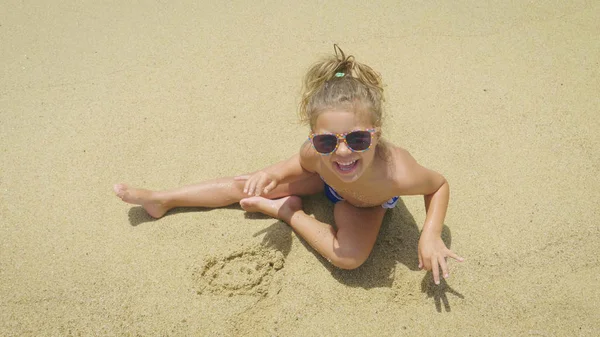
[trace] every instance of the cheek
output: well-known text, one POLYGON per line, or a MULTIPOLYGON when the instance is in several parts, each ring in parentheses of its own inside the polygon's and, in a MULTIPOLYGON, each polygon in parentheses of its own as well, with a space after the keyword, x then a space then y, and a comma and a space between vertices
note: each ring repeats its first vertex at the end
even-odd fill
POLYGON ((365 162, 372 162, 376 153, 376 147, 372 147, 367 151, 362 153, 362 157, 365 162))
POLYGON ((319 160, 321 164, 327 165, 331 165, 333 156, 331 155, 320 155, 320 156, 319 160))

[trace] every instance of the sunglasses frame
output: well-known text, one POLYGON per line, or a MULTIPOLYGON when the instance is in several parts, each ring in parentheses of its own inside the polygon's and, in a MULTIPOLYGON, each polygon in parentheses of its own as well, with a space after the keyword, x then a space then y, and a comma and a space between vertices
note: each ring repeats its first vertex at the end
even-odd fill
POLYGON ((373 134, 377 132, 375 128, 370 129, 360 130, 352 130, 352 131, 340 134, 332 133, 322 133, 318 134, 314 133, 310 134, 308 139, 310 140, 312 146, 315 150, 318 153, 325 156, 334 153, 339 148, 340 140, 344 142, 346 146, 350 151, 359 153, 364 152, 370 149, 372 145, 373 141, 373 134), (345 137, 351 133, 358 131, 364 131, 369 132, 371 136, 371 140, 369 145, 366 149, 362 150, 355 150, 350 146, 348 144, 345 137), (321 135, 332 135, 336 137, 337 142, 335 148, 331 152, 325 153, 319 152, 316 148, 312 139, 316 136, 320 136, 321 135))

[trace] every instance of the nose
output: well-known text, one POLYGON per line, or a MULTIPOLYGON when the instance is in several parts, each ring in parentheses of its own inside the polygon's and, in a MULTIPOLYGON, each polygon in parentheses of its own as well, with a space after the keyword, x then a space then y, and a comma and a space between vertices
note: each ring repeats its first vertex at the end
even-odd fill
POLYGON ((339 144, 336 150, 336 154, 342 156, 350 154, 352 152, 344 141, 340 140, 339 144))

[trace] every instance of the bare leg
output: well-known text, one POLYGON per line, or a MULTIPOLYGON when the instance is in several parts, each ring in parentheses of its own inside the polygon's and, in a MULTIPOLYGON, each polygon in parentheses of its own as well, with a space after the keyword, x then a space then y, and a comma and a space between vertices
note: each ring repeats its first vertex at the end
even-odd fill
MULTIPOLYGON (((129 187, 124 184, 118 184, 113 187, 117 196, 127 203, 141 205, 153 218, 160 218, 169 210, 176 207, 208 207, 213 208, 226 206, 238 202, 248 195, 243 193, 244 181, 236 181, 232 177, 210 180, 197 184, 164 191, 154 191, 129 187)), ((305 179, 281 185, 265 196, 269 199, 292 195, 307 195, 317 193, 323 189, 323 181, 315 175, 305 179)))
POLYGON ((358 208, 344 201, 338 202, 334 209, 334 217, 338 229, 309 216, 303 211, 300 197, 291 196, 275 200, 271 200, 260 197, 252 197, 240 200, 240 204, 248 212, 260 212, 280 219, 286 222, 318 252, 336 266, 345 269, 353 269, 359 267, 369 256, 377 238, 386 209, 380 207, 358 208))

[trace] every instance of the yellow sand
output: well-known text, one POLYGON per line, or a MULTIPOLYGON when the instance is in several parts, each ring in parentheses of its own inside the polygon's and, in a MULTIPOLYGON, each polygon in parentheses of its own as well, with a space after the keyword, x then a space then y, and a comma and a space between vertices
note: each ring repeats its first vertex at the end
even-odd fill
MULTIPOLYGON (((600 3, 593 1, 482 2, 478 1, 318 1, 206 4, 163 1, 52 1, 4 1, 0 5, 0 336, 78 335, 321 336, 473 335, 596 336, 600 331, 599 203, 600 195, 600 3), (463 264, 451 262, 451 278, 439 288, 431 284, 431 275, 417 270, 416 244, 424 213, 421 197, 408 197, 386 217, 378 243, 366 264, 356 271, 334 270, 281 221, 245 213, 238 208, 178 210, 157 221, 113 196, 111 184, 119 182, 156 189, 174 187, 215 177, 252 171, 293 155, 309 131, 298 124, 295 113, 302 74, 314 60, 333 51, 333 42, 381 72, 387 85, 387 117, 384 131, 389 140, 408 149, 422 164, 445 174, 453 191, 444 235, 453 250, 467 259, 463 264)), ((322 219, 331 220, 332 205, 322 196, 304 198, 307 211, 322 219)))

